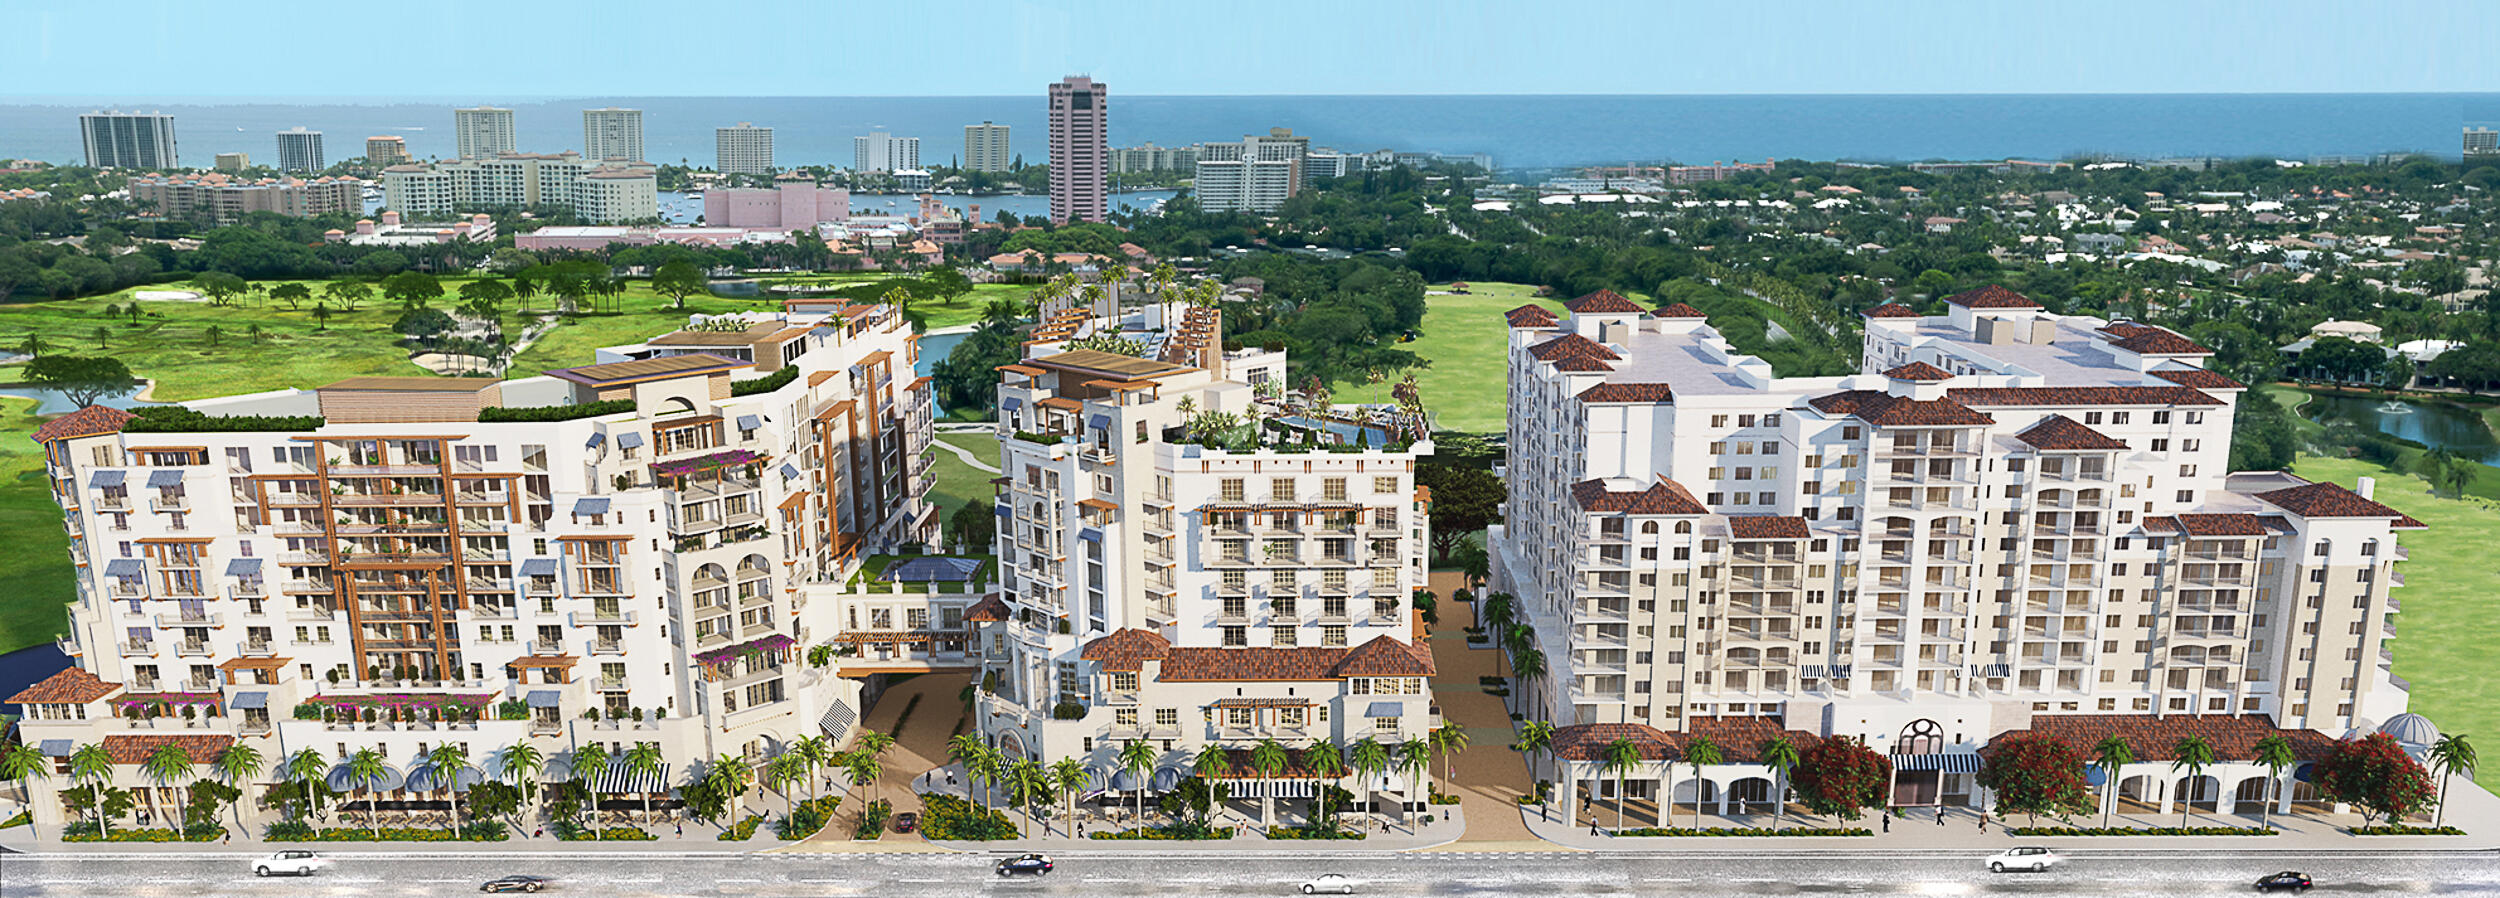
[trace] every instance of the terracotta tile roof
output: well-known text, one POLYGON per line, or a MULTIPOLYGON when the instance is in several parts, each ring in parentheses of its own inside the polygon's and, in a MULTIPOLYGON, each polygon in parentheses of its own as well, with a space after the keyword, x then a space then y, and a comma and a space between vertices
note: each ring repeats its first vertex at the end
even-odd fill
POLYGON ((1974 426, 1994 423, 1992 417, 1975 411, 1952 399, 1916 400, 1871 390, 1852 390, 1813 399, 1807 404, 1827 414, 1853 416, 1879 426, 1974 426))
POLYGON ((2181 528, 2179 523, 2175 517, 2165 516, 2147 516, 2141 519, 2141 527, 2148 532, 2169 533, 2178 532, 2181 528))
POLYGON ((122 688, 120 684, 103 681, 91 672, 79 667, 70 667, 28 687, 5 701, 10 704, 48 703, 53 704, 83 704, 103 698, 122 688))
POLYGON ((2101 433, 2062 415, 2050 415, 2015 437, 2036 449, 2048 451, 2113 451, 2127 449, 2125 442, 2101 433))
POLYGON ((1969 308, 1980 309, 2037 309, 2043 306, 2029 298, 1999 285, 1991 285, 1946 297, 1946 302, 1969 308))
POLYGON ((2103 328, 2102 332, 2109 335, 2112 346, 2142 355, 2212 355, 2212 350, 2164 328, 2138 324, 2121 324, 2103 328))
POLYGON ((2149 373, 2153 376, 2183 386, 2203 390, 2237 390, 2247 388, 2244 384, 2219 373, 2199 368, 2157 370, 2149 373))
POLYGON ((207 765, 218 759, 236 739, 230 734, 116 734, 104 737, 102 744, 115 764, 130 765, 141 764, 163 745, 175 745, 185 749, 194 765, 207 765))
POLYGON ((2173 518, 2180 530, 2191 536, 2234 537, 2265 536, 2268 530, 2256 515, 2241 513, 2181 513, 2173 518))
POLYGON ((1604 760, 1606 748, 1618 739, 1628 739, 1639 749, 1641 758, 1648 760, 1668 760, 1678 757, 1676 741, 1668 734, 1646 725, 1629 723, 1573 724, 1557 728, 1550 743, 1550 750, 1555 757, 1567 760, 1591 762, 1604 760))
POLYGON ((2425 526, 2404 514, 2333 483, 2319 482, 2260 493, 2255 497, 2305 518, 2338 517, 2384 517, 2398 519, 2401 526, 2420 528, 2425 526))
POLYGON ((2181 405, 2211 406, 2223 404, 2221 400, 2188 387, 2133 386, 2083 386, 2079 387, 2032 387, 1952 388, 1947 391, 1949 397, 1972 406, 2069 406, 2084 407, 2118 405, 2136 406, 2181 405))
POLYGON ((1684 732, 1666 732, 1641 724, 1626 723, 1573 725, 1556 729, 1551 746, 1557 757, 1577 761, 1603 761, 1607 746, 1618 739, 1630 739, 1645 760, 1682 760, 1685 747, 1695 739, 1706 737, 1719 748, 1725 763, 1758 763, 1762 743, 1784 735, 1801 754, 1817 746, 1822 739, 1813 733, 1785 728, 1780 717, 1695 717, 1688 720, 1684 732))
POLYGON ((1803 754, 1819 745, 1822 737, 1809 732, 1785 728, 1783 719, 1774 717, 1736 716, 1723 717, 1707 716, 1689 718, 1686 732, 1675 734, 1680 745, 1689 745, 1694 738, 1706 736, 1720 749, 1726 763, 1755 763, 1760 760, 1761 744, 1775 737, 1786 736, 1798 753, 1803 754))
POLYGON ((1600 383, 1579 394, 1576 398, 1583 403, 1629 403, 1650 404, 1672 402, 1671 386, 1665 383, 1600 383))
POLYGON ((1607 490, 1603 480, 1594 479, 1575 484, 1572 488, 1574 499, 1584 511, 1613 512, 1640 515, 1694 515, 1707 514, 1708 510, 1680 485, 1671 480, 1659 480, 1644 490, 1615 492, 1607 490))
POLYGON ((125 424, 137 416, 125 410, 104 406, 90 406, 56 417, 42 424, 33 434, 34 441, 42 445, 58 440, 118 432, 125 424))
POLYGON ((1505 317, 1510 328, 1534 328, 1551 327, 1558 323, 1557 317, 1548 309, 1532 304, 1517 307, 1506 312, 1505 317))
POLYGON ((1531 347, 1531 354, 1542 361, 1553 361, 1563 358, 1584 358, 1605 361, 1620 361, 1620 356, 1602 344, 1576 333, 1566 335, 1531 347))
POLYGON ((1118 630, 1089 642, 1081 648, 1080 659, 1099 662, 1104 671, 1141 671, 1143 661, 1164 659, 1173 651, 1165 638, 1158 634, 1140 629, 1129 628, 1118 630))
POLYGON ((1888 378, 1926 382, 1933 382, 1951 379, 1953 374, 1923 361, 1916 361, 1882 372, 1882 375, 1888 378))
POLYGON ((1341 677, 1431 677, 1435 670, 1433 658, 1427 649, 1382 635, 1352 649, 1335 667, 1334 674, 1341 677))
POLYGON ((1576 373, 1588 373, 1609 372, 1615 370, 1613 366, 1605 362, 1590 358, 1576 356, 1563 358, 1553 363, 1557 371, 1576 373))
POLYGON ((1658 308, 1651 313, 1654 318, 1681 318, 1685 319, 1698 318, 1707 318, 1707 314, 1686 303, 1679 302, 1658 308))
POLYGON ((1565 308, 1576 314, 1592 313, 1605 314, 1627 313, 1636 315, 1644 310, 1639 305, 1609 289, 1602 289, 1564 303, 1565 308))
POLYGON ((999 595, 991 594, 966 610, 965 620, 969 622, 996 622, 1008 620, 1009 610, 999 595))
POLYGON ((1803 539, 1810 535, 1805 519, 1799 516, 1763 515, 1746 515, 1728 517, 1732 538, 1741 540, 1752 539, 1803 539))
POLYGON ((2219 761, 2251 761, 2257 742, 2269 735, 2281 734, 2290 742, 2295 755, 2306 762, 2325 758, 2336 740, 2316 730, 2279 730, 2269 715, 2156 716, 2148 714, 2089 714, 2085 715, 2035 715, 2030 728, 1997 735, 1990 743, 2021 733, 2041 733, 2056 736, 2087 755, 2102 738, 2113 735, 2125 738, 2140 762, 2175 761, 2177 741, 2189 735, 2200 735, 2212 746, 2219 761))
POLYGON ((1896 303, 1888 303, 1865 310, 1861 313, 1863 317, 1874 318, 1918 318, 1925 317, 1909 307, 1896 303))

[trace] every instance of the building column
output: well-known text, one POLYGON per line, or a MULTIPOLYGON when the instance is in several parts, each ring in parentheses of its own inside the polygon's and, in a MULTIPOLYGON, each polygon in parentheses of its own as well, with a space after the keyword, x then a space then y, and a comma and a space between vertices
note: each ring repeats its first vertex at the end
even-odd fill
POLYGON ((1574 767, 1576 763, 1557 757, 1554 767, 1555 785, 1560 806, 1560 817, 1567 826, 1576 827, 1580 785, 1574 767))
POLYGON ((2221 789, 2222 780, 2218 775, 2216 779, 2217 789, 2216 804, 2216 816, 2228 816, 2236 813, 2237 795, 2237 781, 2246 778, 2235 774, 2231 789, 2221 789))
POLYGON ((2172 794, 2176 784, 2176 778, 2171 774, 2165 773, 2154 778, 2159 814, 2168 815, 2171 811, 2172 794))
POLYGON ((1664 828, 1673 826, 1672 796, 1676 783, 1673 764, 1661 762, 1660 767, 1656 823, 1658 827, 1664 828))
POLYGON ((1732 794, 1732 788, 1728 788, 1730 784, 1717 784, 1719 788, 1718 803, 1718 814, 1723 817, 1730 816, 1730 809, 1732 794))
POLYGON ((2293 807, 2292 796, 2296 781, 2288 770, 2276 782, 2277 792, 2275 814, 2291 814, 2293 807))

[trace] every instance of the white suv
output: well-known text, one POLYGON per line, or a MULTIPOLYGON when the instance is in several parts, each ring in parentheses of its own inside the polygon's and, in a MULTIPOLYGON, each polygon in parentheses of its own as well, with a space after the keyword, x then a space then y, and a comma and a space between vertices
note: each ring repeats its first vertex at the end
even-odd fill
POLYGON ((309 876, 328 867, 329 861, 312 851, 300 850, 284 850, 269 855, 257 861, 254 867, 255 874, 264 877, 281 874, 309 876))
POLYGON ((2040 872, 2059 866, 2063 861, 2062 857, 2046 847, 2017 847, 1999 853, 1990 857, 1987 864, 1989 871, 2001 873, 2010 869, 2040 872))

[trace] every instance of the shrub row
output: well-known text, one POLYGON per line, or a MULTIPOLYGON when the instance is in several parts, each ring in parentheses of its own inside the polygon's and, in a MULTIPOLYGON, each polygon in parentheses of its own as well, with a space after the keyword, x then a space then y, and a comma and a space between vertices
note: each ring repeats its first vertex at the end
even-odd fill
POLYGON ((2387 825, 2383 824, 2350 828, 2350 834, 2364 836, 2431 835, 2465 835, 2466 831, 2454 826, 2387 825))
POLYGON ((765 817, 759 814, 752 814, 718 834, 717 839, 724 841, 744 841, 752 838, 759 825, 764 821, 765 817))
POLYGON ((2178 836, 2268 836, 2280 834, 2275 829, 2255 827, 2197 826, 2177 827, 2139 828, 2117 827, 2008 827, 2007 834, 2018 836, 2146 836, 2155 835, 2178 836))
POLYGON ((117 828, 100 836, 92 822, 70 824, 61 839, 66 842, 206 842, 218 840, 224 833, 223 828, 214 826, 195 827, 183 832, 165 828, 117 828))
POLYGON ((482 423, 507 422, 547 422, 572 420, 635 411, 636 403, 630 399, 620 399, 556 406, 522 407, 505 407, 493 406, 481 408, 477 420, 482 423))
POLYGON ((135 417, 123 424, 123 432, 142 433, 247 432, 295 432, 316 430, 325 425, 325 418, 318 416, 212 416, 186 407, 169 406, 143 406, 133 410, 135 417))
POLYGON ((497 821, 469 821, 457 832, 443 829, 408 827, 384 827, 378 830, 362 827, 339 827, 316 829, 301 821, 283 821, 266 827, 265 840, 275 842, 438 842, 461 841, 503 841, 509 838, 505 826, 497 821))
POLYGON ((1801 828, 1775 829, 1749 827, 1668 828, 1648 827, 1621 831, 1613 835, 1627 837, 1849 837, 1874 835, 1871 831, 1863 828, 1801 828))
POLYGON ((625 826, 594 830, 576 827, 560 830, 559 837, 564 841, 656 841, 658 837, 637 827, 625 826))
POLYGON ((0 829, 31 825, 31 812, 23 810, 4 821, 0 821, 0 829))
POLYGON ((827 795, 798 802, 791 812, 776 824, 776 836, 785 841, 798 841, 813 835, 829 821, 840 802, 840 796, 827 795))
POLYGON ((799 369, 794 365, 787 365, 779 371, 761 378, 732 382, 731 389, 732 396, 743 396, 773 391, 791 383, 799 373, 799 369))
POLYGON ((1265 834, 1267 838, 1273 840, 1361 840, 1366 837, 1364 833, 1333 827, 1296 826, 1298 827, 1270 827, 1265 834))
POLYGON ((983 841, 1013 839, 1018 837, 1014 823, 1001 811, 985 809, 959 797, 935 794, 923 794, 920 830, 927 839, 946 841, 983 841))
POLYGON ((1235 832, 1234 827, 1162 827, 1158 826, 1109 832, 1097 831, 1089 834, 1089 838, 1095 840, 1223 840, 1232 838, 1235 832))

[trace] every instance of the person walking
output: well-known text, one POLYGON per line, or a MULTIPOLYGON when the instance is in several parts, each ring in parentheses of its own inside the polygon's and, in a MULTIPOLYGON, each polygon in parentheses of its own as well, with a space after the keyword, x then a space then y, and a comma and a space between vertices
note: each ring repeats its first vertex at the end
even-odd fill
POLYGON ((1892 820, 1892 812, 1887 808, 1882 817, 1882 832, 1889 833, 1892 820))
POLYGON ((1983 811, 1978 814, 1978 829, 1980 833, 1984 835, 1987 830, 1988 814, 1983 811))
POLYGON ((1942 806, 1936 806, 1933 810, 1933 814, 1936 825, 1941 828, 1945 825, 1942 806))

